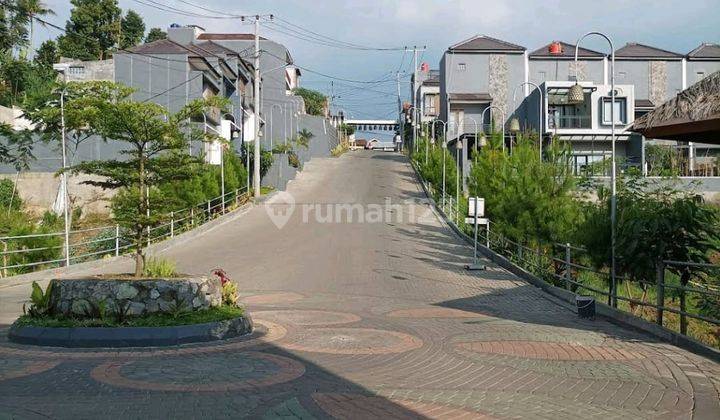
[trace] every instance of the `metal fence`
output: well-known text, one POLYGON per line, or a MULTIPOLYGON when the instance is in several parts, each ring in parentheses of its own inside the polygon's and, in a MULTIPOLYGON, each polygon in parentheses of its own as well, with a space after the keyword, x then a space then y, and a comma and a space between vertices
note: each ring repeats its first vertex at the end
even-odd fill
MULTIPOLYGON (((56 245, 33 247, 26 246, 29 240, 47 238, 64 238, 64 232, 53 232, 25 235, 0 237, 1 256, 0 276, 2 277, 66 265, 64 255, 58 258, 38 258, 64 249, 64 240, 56 245), (21 260, 12 264, 11 260, 21 260)), ((237 207, 248 199, 247 186, 206 201, 194 206, 174 211, 166 215, 165 222, 148 229, 147 245, 169 238, 203 224, 237 207)), ((118 256, 134 248, 134 240, 124 228, 117 224, 112 226, 104 226, 69 231, 70 264, 84 262, 110 256, 118 256)))
MULTIPOLYGON (((593 295, 620 309, 658 324, 676 330, 683 335, 690 335, 716 347, 720 346, 720 288, 711 284, 720 276, 720 265, 673 261, 664 261, 658 265, 654 283, 641 279, 616 276, 618 283, 637 286, 645 295, 640 299, 610 289, 610 274, 606 271, 596 269, 587 265, 587 249, 569 244, 545 244, 532 247, 514 240, 490 228, 490 221, 479 234, 479 243, 484 242, 487 248, 505 257, 518 266, 549 283, 576 293, 593 295), (697 305, 689 305, 690 296, 697 302, 703 302, 716 309, 709 316, 698 313, 697 305), (676 315, 678 324, 668 322, 666 312, 676 315), (683 285, 677 272, 686 272, 688 280, 683 285), (650 313, 635 313, 634 308, 649 308, 650 313), (689 320, 696 322, 694 330, 689 334, 689 320), (670 306, 674 300, 679 300, 679 307, 670 306), (617 305, 618 300, 625 304, 617 305)), ((453 224, 470 237, 473 227, 465 223, 466 201, 445 194, 421 178, 427 190, 433 196, 449 222, 453 224)))

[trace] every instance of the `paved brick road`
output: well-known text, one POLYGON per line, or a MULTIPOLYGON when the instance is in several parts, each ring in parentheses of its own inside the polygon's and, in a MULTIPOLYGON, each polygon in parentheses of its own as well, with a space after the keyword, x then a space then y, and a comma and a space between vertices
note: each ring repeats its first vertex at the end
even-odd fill
MULTIPOLYGON (((410 168, 402 157, 392 154, 357 152, 335 159, 313 161, 289 189, 296 202, 295 212, 283 229, 277 229, 261 206, 190 243, 167 252, 183 271, 205 273, 216 266, 224 267, 241 287, 243 298, 258 327, 252 337, 216 344, 158 350, 92 351, 21 347, 0 340, 0 418, 94 418, 99 417, 152 418, 228 417, 283 418, 579 418, 720 418, 717 390, 720 366, 695 355, 602 321, 584 321, 533 287, 492 265, 487 272, 470 274, 461 269, 471 254, 423 204, 394 208, 392 219, 376 223, 317 223, 310 214, 310 223, 303 223, 302 203, 358 203, 366 205, 423 198, 410 168), (417 220, 407 221, 413 211, 417 220)), ((27 287, 0 289, 5 305, 0 314, 11 319, 27 287)), ((127 262, 104 267, 106 272, 130 268, 127 262)))

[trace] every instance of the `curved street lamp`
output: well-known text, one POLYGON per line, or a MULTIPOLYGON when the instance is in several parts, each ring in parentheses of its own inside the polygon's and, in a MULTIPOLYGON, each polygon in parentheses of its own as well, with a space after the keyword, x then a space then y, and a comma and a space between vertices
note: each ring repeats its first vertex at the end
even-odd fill
MULTIPOLYGON (((532 82, 523 82, 516 86, 513 92, 513 112, 517 115, 517 108, 515 107, 516 99, 516 93, 518 88, 526 85, 530 85, 535 87, 539 94, 538 122, 539 150, 540 157, 540 161, 542 161, 543 153, 543 137, 542 133, 543 107, 544 102, 543 99, 543 92, 538 85, 532 82)), ((516 116, 511 119, 510 126, 510 130, 516 132, 520 131, 519 122, 517 116, 516 116)))
POLYGON ((606 35, 599 32, 588 32, 579 38, 576 44, 574 61, 575 65, 575 74, 576 82, 570 89, 568 93, 568 103, 573 104, 582 104, 585 100, 584 92, 577 79, 578 71, 578 55, 580 43, 587 37, 591 35, 596 35, 605 39, 609 44, 611 59, 610 75, 611 79, 611 104, 610 109, 611 131, 611 241, 611 290, 608 298, 610 306, 617 307, 617 288, 615 247, 616 243, 617 194, 616 187, 616 162, 615 107, 616 99, 614 70, 615 68, 615 55, 613 41, 606 35))

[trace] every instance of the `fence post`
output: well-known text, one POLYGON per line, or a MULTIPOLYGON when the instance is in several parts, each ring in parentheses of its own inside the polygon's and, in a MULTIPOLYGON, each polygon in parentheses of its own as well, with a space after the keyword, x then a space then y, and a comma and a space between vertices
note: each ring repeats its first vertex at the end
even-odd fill
POLYGON ((656 323, 661 326, 663 325, 663 314, 664 310, 662 309, 664 306, 664 288, 665 266, 663 261, 659 261, 656 266, 657 292, 656 290, 657 298, 656 319, 656 323))
POLYGON ((7 277, 7 268, 6 268, 8 264, 7 261, 7 255, 8 247, 7 242, 3 241, 3 277, 7 277))
POLYGON ((569 290, 571 289, 570 283, 571 285, 571 251, 570 244, 566 242, 565 247, 565 279, 566 289, 569 290))
POLYGON ((116 224, 115 229, 115 256, 119 256, 120 244, 120 229, 119 224, 116 224))
POLYGON ((517 245, 517 254, 518 262, 522 267, 523 259, 523 251, 522 246, 519 242, 517 245))
POLYGON ((147 236, 148 234, 147 241, 147 246, 148 248, 151 244, 151 228, 149 225, 147 228, 147 236))
POLYGON ((239 205, 240 197, 240 189, 236 189, 235 196, 235 205, 237 206, 239 205))
POLYGON ((171 212, 170 217, 171 215, 170 232, 170 236, 173 237, 174 237, 174 212, 171 212))
POLYGON ((194 207, 191 207, 190 212, 190 222, 191 226, 194 226, 194 207))
POLYGON ((208 220, 210 220, 211 216, 211 200, 209 200, 208 199, 207 204, 208 220))

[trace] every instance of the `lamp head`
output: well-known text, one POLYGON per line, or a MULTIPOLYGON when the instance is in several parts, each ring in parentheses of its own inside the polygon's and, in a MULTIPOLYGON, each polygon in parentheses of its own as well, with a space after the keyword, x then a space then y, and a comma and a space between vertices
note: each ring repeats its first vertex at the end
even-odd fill
POLYGON ((478 140, 478 144, 482 147, 486 146, 487 144, 487 136, 484 134, 486 133, 481 133, 478 140))
POLYGON ((584 92, 582 87, 577 82, 568 90, 568 101, 567 99, 568 104, 578 105, 583 103, 585 98, 584 97, 584 92))
POLYGON ((509 129, 511 132, 516 133, 520 132, 520 127, 519 120, 517 117, 513 117, 510 122, 509 129))

